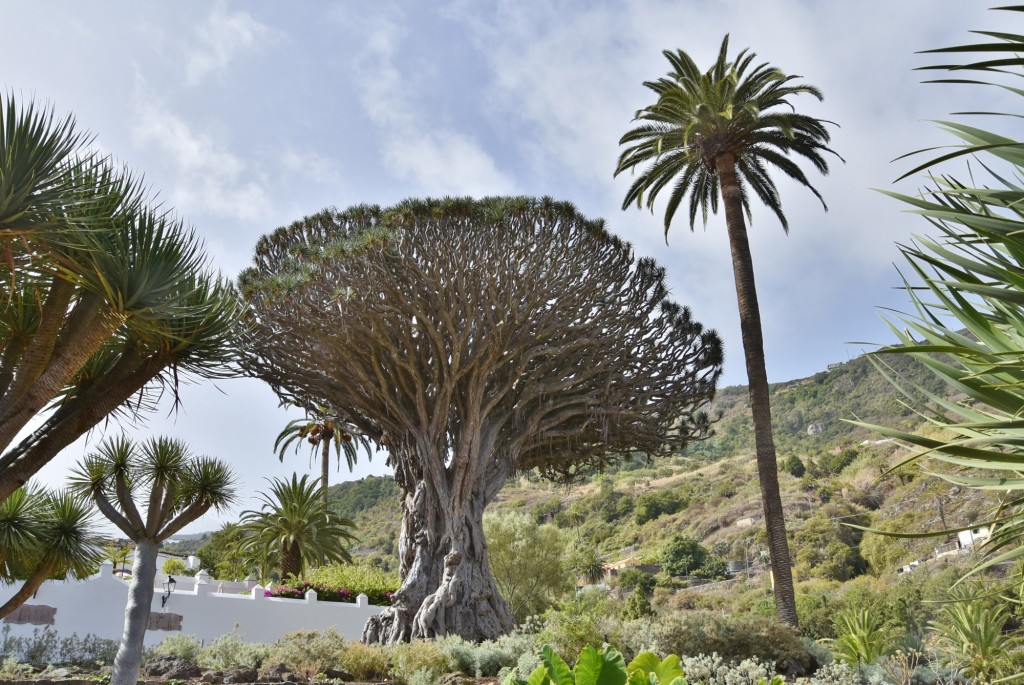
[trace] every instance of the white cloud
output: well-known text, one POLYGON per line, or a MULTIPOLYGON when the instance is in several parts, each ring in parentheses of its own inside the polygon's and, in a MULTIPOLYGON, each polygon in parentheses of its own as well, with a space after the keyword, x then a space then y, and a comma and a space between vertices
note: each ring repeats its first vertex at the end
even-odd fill
POLYGON ((325 186, 339 186, 343 181, 343 175, 339 166, 335 161, 316 152, 287 145, 279 155, 279 160, 282 168, 286 171, 325 186))
POLYGON ((194 29, 195 42, 187 54, 186 69, 186 84, 197 85, 210 74, 224 69, 241 53, 251 50, 270 36, 270 29, 256 20, 248 13, 241 10, 229 12, 226 1, 222 0, 215 4, 205 21, 194 29))
POLYGON ((434 195, 474 195, 513 194, 517 187, 514 179, 499 168, 494 159, 472 136, 438 123, 428 110, 418 104, 415 79, 397 67, 395 63, 409 59, 407 55, 397 55, 406 32, 401 15, 379 16, 354 28, 353 37, 365 42, 354 70, 359 99, 364 111, 380 132, 382 158, 391 172, 401 179, 415 183, 416 192, 434 195))
POLYGON ((264 178, 213 136, 196 130, 185 120, 163 106, 142 84, 135 99, 132 133, 137 145, 155 147, 161 158, 170 165, 174 182, 164 190, 170 194, 175 208, 187 216, 199 212, 208 212, 217 216, 249 221, 264 218, 271 207, 264 178))

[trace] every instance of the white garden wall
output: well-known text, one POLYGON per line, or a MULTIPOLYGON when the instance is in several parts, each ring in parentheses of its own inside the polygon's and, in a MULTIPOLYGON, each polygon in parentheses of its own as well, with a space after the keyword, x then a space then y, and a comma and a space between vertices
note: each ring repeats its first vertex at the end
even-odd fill
MULTIPOLYGON (((146 636, 146 646, 156 645, 169 635, 178 632, 194 635, 207 642, 230 631, 237 625, 248 642, 273 642, 289 632, 301 629, 322 630, 333 626, 341 635, 357 641, 367 620, 382 611, 383 607, 369 605, 365 595, 360 595, 356 604, 317 601, 313 591, 303 600, 264 597, 264 588, 257 585, 245 594, 233 592, 240 584, 208 580, 204 575, 192 583, 183 577, 164 608, 160 607, 164 589, 158 585, 154 595, 150 628, 146 636)), ((105 562, 97 575, 83 581, 47 581, 21 609, 3 620, 14 636, 30 636, 34 629, 48 625, 62 637, 77 633, 80 637, 90 633, 104 638, 121 639, 129 584, 113 574, 113 564, 105 562)), ((0 605, 15 593, 18 584, 0 587, 0 605)), ((166 577, 158 574, 157 583, 162 583, 166 577)))

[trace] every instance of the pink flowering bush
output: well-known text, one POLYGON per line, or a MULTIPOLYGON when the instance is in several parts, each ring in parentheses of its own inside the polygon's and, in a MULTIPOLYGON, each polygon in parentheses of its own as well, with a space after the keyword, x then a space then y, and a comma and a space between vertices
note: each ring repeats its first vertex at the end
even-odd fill
POLYGON ((393 595, 398 586, 398 579, 383 572, 378 569, 352 565, 344 566, 332 566, 319 567, 306 579, 290 579, 284 584, 264 592, 264 596, 303 599, 310 589, 315 590, 320 601, 355 603, 358 594, 366 594, 370 604, 381 606, 391 606, 393 595))

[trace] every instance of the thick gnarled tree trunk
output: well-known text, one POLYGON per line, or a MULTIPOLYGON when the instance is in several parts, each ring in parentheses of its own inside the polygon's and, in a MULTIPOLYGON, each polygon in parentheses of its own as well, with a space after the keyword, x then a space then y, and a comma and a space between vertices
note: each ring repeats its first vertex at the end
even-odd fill
POLYGON ((393 599, 393 606, 367 621, 362 638, 364 642, 397 643, 412 639, 456 634, 470 640, 494 639, 513 630, 514 622, 510 609, 498 590, 489 564, 483 530, 483 512, 504 481, 505 469, 492 473, 475 487, 468 481, 470 469, 454 467, 445 471, 441 479, 397 479, 403 490, 403 520, 399 543, 400 571, 403 582, 393 599))

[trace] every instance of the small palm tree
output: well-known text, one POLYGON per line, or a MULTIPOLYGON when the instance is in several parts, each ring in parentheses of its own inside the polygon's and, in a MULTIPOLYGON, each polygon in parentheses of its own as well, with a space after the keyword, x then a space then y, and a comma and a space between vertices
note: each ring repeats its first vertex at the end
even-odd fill
POLYGON ((134 685, 137 680, 155 587, 157 553, 160 545, 179 530, 212 509, 224 510, 236 500, 235 477, 227 465, 213 458, 195 456, 183 442, 161 437, 136 445, 123 436, 102 441, 97 451, 86 456, 71 473, 71 487, 82 496, 91 499, 99 510, 125 535, 136 543, 124 632, 114 663, 111 685, 134 685), (149 504, 145 512, 140 511, 136 498, 149 504))
POLYGON ((93 513, 82 500, 62 491, 54 493, 22 487, 0 505, 0 579, 9 582, 20 579, 24 581, 21 588, 0 607, 0 618, 8 615, 31 597, 46 579, 62 578, 68 575, 81 579, 93 574, 103 555, 103 548, 94 526, 93 513))
POLYGON ((944 650, 948 665, 961 668, 967 677, 980 682, 994 682, 1017 673, 1014 651, 1021 645, 1021 639, 1003 632, 1009 617, 1006 606, 998 598, 986 597, 983 587, 960 583, 949 593, 952 601, 943 605, 939 614, 930 627, 936 632, 938 645, 944 650))
POLYGON ((839 658, 851 665, 875 663, 896 647, 896 631, 882 620, 876 611, 869 608, 851 608, 840 612, 833 619, 834 627, 837 637, 831 644, 832 650, 839 658))
POLYGON ((333 562, 352 562, 346 544, 357 540, 351 531, 355 526, 354 522, 339 515, 318 498, 319 488, 305 474, 300 480, 294 472, 290 480, 276 479, 271 481, 270 493, 260 493, 263 504, 259 511, 250 510, 243 512, 242 521, 249 538, 246 548, 254 559, 264 558, 277 552, 282 578, 299 576, 304 569, 312 565, 333 562))
POLYGON ((592 585, 601 582, 605 575, 605 567, 596 548, 592 545, 579 540, 569 554, 568 567, 576 574, 577 578, 584 578, 587 583, 592 585))
POLYGON ((664 78, 643 84, 654 92, 658 101, 636 113, 637 126, 621 137, 620 144, 628 147, 620 154, 615 174, 643 167, 624 198, 623 210, 634 203, 652 208, 656 197, 667 186, 671 187, 664 222, 666 236, 679 205, 689 196, 689 222, 692 231, 699 209, 704 222, 723 204, 733 265, 755 438, 756 456, 774 578, 778 617, 788 624, 798 625, 789 554, 779 488, 760 317, 746 223, 749 219, 751 194, 772 210, 788 233, 788 224, 770 168, 802 184, 822 199, 793 157, 802 157, 824 174, 829 170, 823 153, 835 153, 827 147, 830 137, 823 121, 793 111, 790 98, 806 93, 821 100, 821 91, 767 64, 754 65, 755 54, 743 50, 732 61, 728 57, 728 35, 723 39, 716 62, 704 73, 683 50, 663 52, 673 70, 664 78))
POLYGON ((300 450, 304 441, 311 445, 314 457, 318 451, 321 459, 320 500, 327 504, 330 456, 332 446, 338 459, 339 470, 343 454, 349 471, 353 469, 358 456, 357 445, 361 444, 367 449, 367 455, 371 454, 365 438, 356 435, 339 421, 328 417, 327 412, 322 409, 315 412, 307 412, 307 417, 290 421, 277 437, 273 446, 282 463, 289 447, 293 445, 297 454, 300 450))

